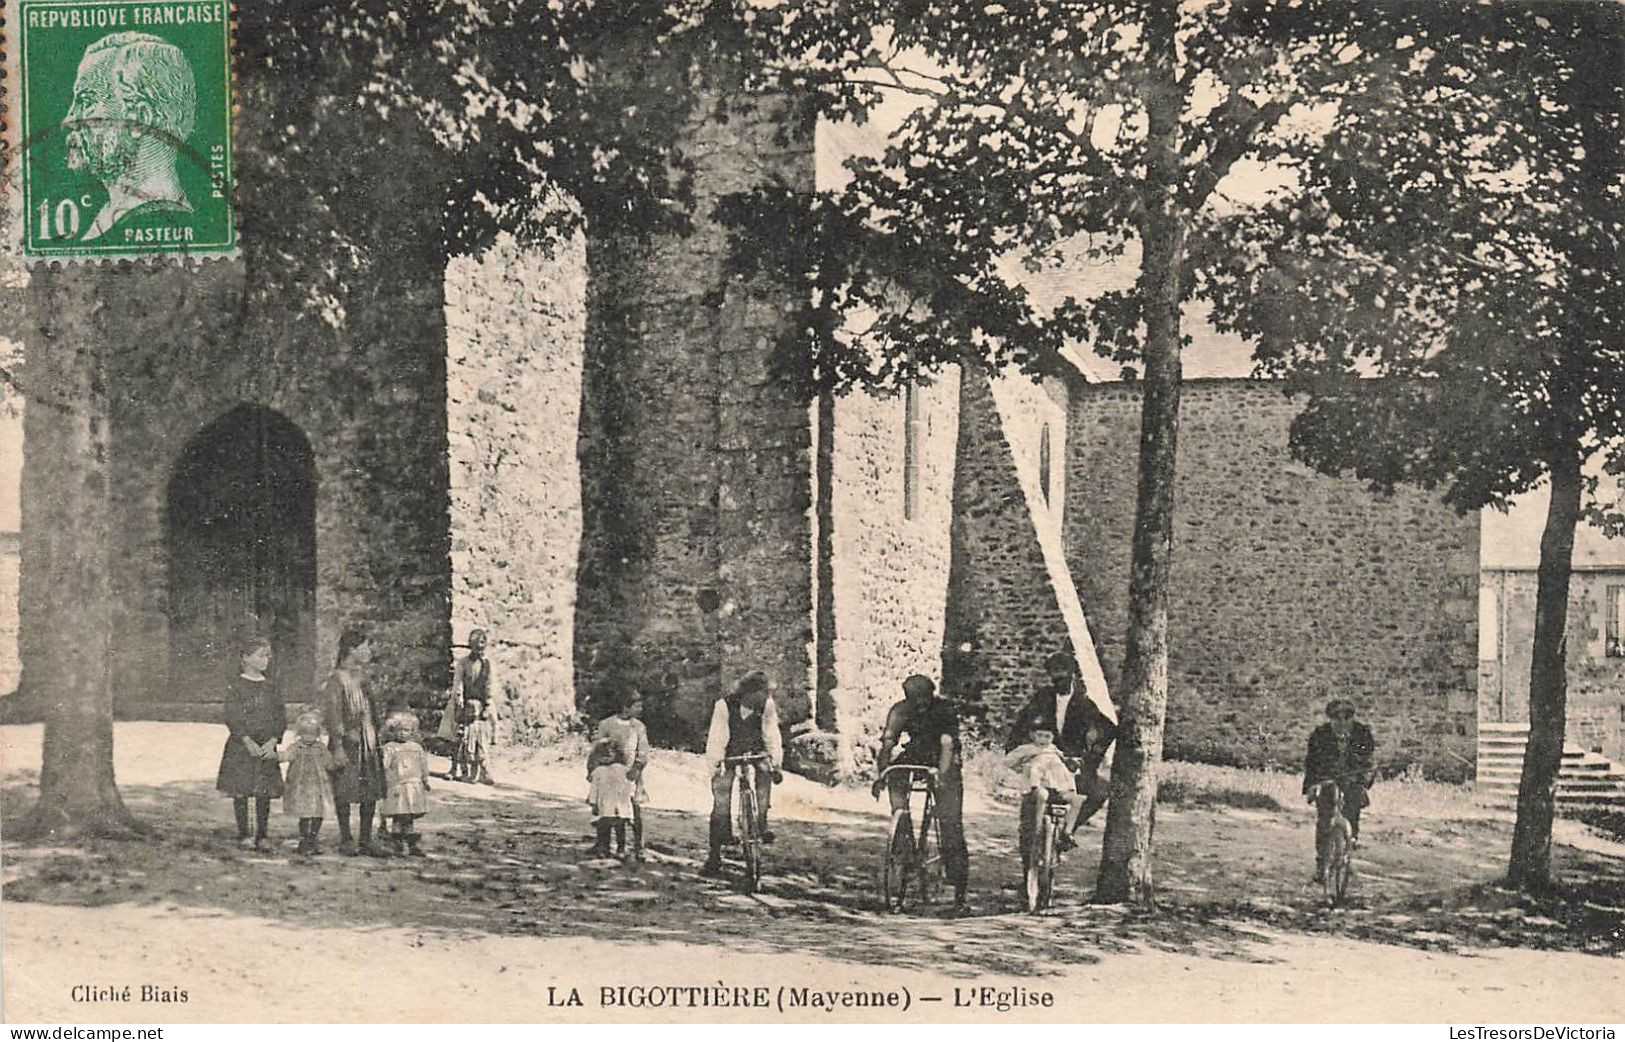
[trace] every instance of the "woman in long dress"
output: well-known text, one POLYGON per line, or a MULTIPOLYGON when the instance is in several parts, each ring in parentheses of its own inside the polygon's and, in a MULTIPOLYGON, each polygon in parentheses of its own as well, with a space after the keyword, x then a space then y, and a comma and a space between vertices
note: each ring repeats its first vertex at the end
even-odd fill
POLYGON ((372 661, 372 646, 365 632, 352 626, 341 635, 336 666, 323 687, 324 716, 331 750, 339 764, 332 777, 341 853, 388 857, 388 852, 372 843, 376 804, 385 794, 384 768, 378 735, 377 710, 364 687, 358 670, 372 661), (360 803, 360 842, 357 846, 351 831, 350 804, 360 803))

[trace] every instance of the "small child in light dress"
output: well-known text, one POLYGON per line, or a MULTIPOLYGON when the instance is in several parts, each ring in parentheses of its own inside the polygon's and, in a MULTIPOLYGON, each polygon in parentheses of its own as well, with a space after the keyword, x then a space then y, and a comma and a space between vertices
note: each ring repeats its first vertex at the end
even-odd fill
POLYGON ((283 812, 298 819, 299 838, 297 853, 304 855, 320 855, 319 834, 324 818, 334 813, 334 796, 329 772, 341 766, 338 759, 331 753, 324 738, 321 717, 312 710, 297 715, 294 727, 296 739, 281 751, 280 758, 288 767, 283 798, 283 812))
POLYGON ((489 785, 494 783, 488 772, 487 765, 488 756, 495 739, 494 722, 489 705, 476 699, 472 699, 467 702, 470 718, 464 730, 461 746, 461 757, 464 768, 464 780, 489 785))
POLYGON ((635 782, 629 777, 626 750, 614 738, 602 737, 594 744, 587 761, 589 788, 588 803, 592 809, 596 834, 592 855, 598 857, 610 857, 609 841, 612 832, 616 842, 616 856, 624 856, 626 852, 626 824, 635 814, 634 800, 635 782))
POLYGON ((427 755, 418 740, 418 720, 413 713, 395 713, 386 721, 383 754, 386 793, 379 810, 392 822, 391 842, 397 854, 408 853, 412 856, 424 856, 414 822, 428 811, 429 772, 427 755))
POLYGON ((1013 749, 1006 755, 1005 766, 1020 775, 1027 791, 1042 793, 1045 800, 1052 796, 1060 796, 1067 801, 1067 814, 1058 838, 1058 849, 1066 850, 1076 846, 1072 834, 1087 796, 1076 791, 1075 775, 1054 745, 1055 730, 1040 723, 1031 729, 1028 742, 1013 749))

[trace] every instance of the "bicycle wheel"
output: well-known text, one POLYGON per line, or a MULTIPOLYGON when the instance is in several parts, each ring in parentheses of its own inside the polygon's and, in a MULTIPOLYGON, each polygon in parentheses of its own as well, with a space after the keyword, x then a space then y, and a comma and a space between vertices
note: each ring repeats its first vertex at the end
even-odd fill
POLYGON ((1030 913, 1036 913, 1048 907, 1052 894, 1055 853, 1055 823, 1041 804, 1035 807, 1035 811, 1024 893, 1026 910, 1030 913))
POLYGON ((912 862, 912 838, 911 825, 907 810, 894 810, 884 861, 881 894, 885 911, 902 912, 907 896, 909 875, 912 862))
POLYGON ((762 851, 756 796, 753 785, 742 782, 740 791, 741 843, 744 866, 744 875, 741 881, 741 887, 745 893, 754 893, 759 886, 762 869, 761 861, 762 851))
POLYGON ((934 802, 928 793, 925 799, 914 860, 917 882, 918 903, 923 908, 935 904, 944 875, 940 823, 934 802))
POLYGON ((1347 887, 1350 867, 1346 837, 1334 830, 1328 838, 1322 874, 1323 890, 1328 905, 1335 906, 1341 901, 1347 887))
POLYGON ((1331 876, 1334 884, 1332 899, 1333 905, 1341 905, 1346 898, 1348 889, 1353 876, 1352 851, 1346 841, 1343 840, 1341 854, 1335 863, 1331 876))

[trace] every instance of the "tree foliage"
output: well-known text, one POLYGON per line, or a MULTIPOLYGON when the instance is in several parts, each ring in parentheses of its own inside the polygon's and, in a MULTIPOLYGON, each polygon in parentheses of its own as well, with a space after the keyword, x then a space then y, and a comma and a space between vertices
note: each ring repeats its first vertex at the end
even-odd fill
POLYGON ((1541 551, 1530 684, 1530 728, 1509 868, 1512 883, 1535 890, 1549 885, 1552 816, 1566 726, 1566 624, 1575 527, 1587 515, 1615 534, 1625 529, 1615 495, 1598 495, 1598 475, 1585 475, 1586 461, 1599 459, 1610 476, 1625 471, 1625 295, 1620 262, 1625 226, 1625 76, 1625 11, 1613 4, 1563 4, 1464 10, 1440 33, 1426 9, 1412 13, 1393 49, 1401 57, 1299 164, 1300 192, 1251 214, 1243 231, 1249 252, 1226 251, 1211 277, 1217 313, 1228 327, 1255 339, 1263 367, 1308 397, 1292 429, 1292 451, 1329 473, 1353 472, 1384 491, 1404 482, 1437 489, 1460 511, 1499 505, 1545 481, 1552 491, 1541 551))
POLYGON ((1196 265, 1222 325, 1253 340, 1264 370, 1309 394, 1309 407, 1293 428, 1294 451, 1329 470, 1354 472, 1384 491, 1403 481, 1437 489, 1460 511, 1501 504, 1543 480, 1554 455, 1618 455, 1625 432, 1625 293, 1619 266, 1625 180, 1620 163, 1622 66, 1617 6, 1574 4, 1492 9, 1433 27, 1413 15, 1382 81, 1370 83, 1295 167, 1300 183, 1296 192, 1243 215, 1235 229, 1247 250, 1222 249, 1196 265))
MULTIPOLYGON (((1158 747, 1166 679, 1166 541, 1173 441, 1177 433, 1179 310, 1168 305, 1206 304, 1219 327, 1252 337, 1262 369, 1313 395, 1293 430, 1293 450, 1330 471, 1352 470, 1382 489, 1404 480, 1437 489, 1461 510, 1499 502, 1539 481, 1555 456, 1617 447, 1621 422, 1618 260, 1619 51, 1596 28, 1619 13, 1598 4, 1512 5, 1246 0, 1174 7, 1170 2, 990 4, 804 0, 778 5, 768 21, 779 47, 768 82, 817 96, 827 117, 858 122, 900 111, 880 153, 850 161, 847 180, 807 198, 769 190, 732 202, 725 216, 742 228, 739 268, 804 286, 807 303, 785 355, 823 387, 894 386, 950 361, 1047 372, 1071 343, 1158 375, 1147 391, 1137 528, 1129 645, 1146 636, 1146 662, 1124 668, 1135 715, 1156 717, 1144 740, 1158 747), (1139 269, 1133 285, 1035 307, 1028 274, 1116 263, 1139 269), (1162 156, 1171 148, 1178 158, 1171 187, 1162 156), (1172 103, 1178 118, 1158 124, 1158 105, 1172 103)), ((1149 808, 1136 826, 1149 846, 1149 808)))

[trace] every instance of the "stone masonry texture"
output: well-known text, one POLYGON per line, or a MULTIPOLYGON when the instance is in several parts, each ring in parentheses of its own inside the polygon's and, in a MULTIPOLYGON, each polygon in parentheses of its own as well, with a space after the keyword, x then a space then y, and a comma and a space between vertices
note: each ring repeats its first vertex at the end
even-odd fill
POLYGON ((792 118, 781 100, 747 98, 729 87, 730 71, 712 68, 696 87, 686 149, 693 161, 696 225, 691 235, 662 239, 646 249, 595 237, 588 244, 589 293, 580 442, 583 519, 575 632, 576 697, 591 716, 605 712, 634 683, 646 696, 645 718, 656 741, 699 746, 714 699, 751 670, 763 670, 778 689, 781 715, 788 725, 811 716, 811 427, 809 404, 772 365, 786 317, 782 289, 728 279, 724 272, 725 232, 708 217, 720 196, 776 180, 806 191, 812 184, 811 129, 792 118))
MULTIPOLYGON (((961 383, 957 469, 955 473, 951 566, 944 652, 944 695, 959 703, 970 734, 1001 741, 1012 717, 1043 680, 1045 656, 1070 644, 1069 631, 1045 564, 1029 502, 1015 472, 1015 452, 1037 452, 1039 434, 1047 419, 1058 425, 1066 415, 1042 387, 1028 384, 1015 438, 1008 435, 985 375, 967 373, 961 383)), ((1060 465, 1063 438, 1052 441, 1055 465, 1060 465)))
POLYGON ((504 237, 480 258, 454 258, 447 268, 448 412, 450 475, 452 626, 456 641, 463 645, 471 629, 487 630, 500 727, 518 739, 552 737, 571 724, 576 712, 572 666, 575 582, 581 527, 580 481, 575 459, 586 309, 585 243, 579 238, 547 256, 504 237))
POLYGON ((905 513, 906 394, 882 397, 856 391, 836 400, 833 472, 833 565, 835 622, 833 636, 835 728, 851 766, 860 770, 873 754, 888 707, 901 697, 900 682, 914 672, 940 679, 950 551, 950 527, 959 405, 959 373, 952 368, 916 388, 917 416, 914 435, 918 466, 912 516, 905 513))
MULTIPOLYGON (((1625 762, 1625 657, 1605 653, 1607 592, 1610 587, 1625 589, 1625 569, 1585 569, 1572 573, 1569 600, 1566 733, 1568 741, 1586 750, 1599 752, 1618 762, 1625 762)), ((1536 571, 1523 569, 1486 569, 1481 580, 1496 610, 1484 623, 1495 628, 1494 639, 1483 648, 1494 655, 1480 660, 1480 718, 1487 721, 1527 722, 1537 578, 1536 571)))
MULTIPOLYGON (((1172 585, 1170 690, 1165 748, 1170 757, 1250 765, 1300 766, 1306 739, 1332 695, 1352 698, 1377 735, 1379 764, 1388 772, 1417 764, 1431 776, 1458 779, 1471 774, 1476 737, 1478 518, 1458 516, 1425 493, 1407 490, 1376 497, 1356 481, 1319 475, 1289 459, 1286 430, 1297 408, 1274 385, 1242 380, 1187 381, 1181 410, 1172 585)), ((1085 385, 1073 385, 1066 526, 1068 554, 1108 678, 1115 683, 1123 655, 1140 409, 1137 387, 1119 384, 1085 385)))
MULTIPOLYGON (((436 147, 403 120, 387 121, 354 104, 356 72, 278 45, 277 34, 293 31, 268 8, 242 12, 238 34, 238 160, 242 258, 232 261, 36 270, 28 292, 38 324, 24 345, 29 353, 89 342, 99 345, 110 385, 114 517, 112 675, 119 714, 207 718, 218 712, 219 687, 174 684, 169 662, 171 573, 166 547, 168 483, 187 445, 211 423, 246 404, 294 427, 313 455, 315 572, 310 604, 309 647, 275 648, 288 701, 305 701, 329 665, 343 625, 361 623, 376 637, 373 682, 387 694, 424 702, 447 684, 448 564, 443 251, 438 223, 422 215, 440 212, 444 177, 436 147), (368 185, 396 186, 390 206, 379 206, 368 185), (63 309, 89 292, 100 307, 63 309)), ((49 577, 29 569, 29 501, 50 478, 50 461, 29 456, 23 470, 22 668, 29 670, 31 607, 49 596, 49 577)), ((210 650, 222 684, 236 665, 234 648, 210 650)))

